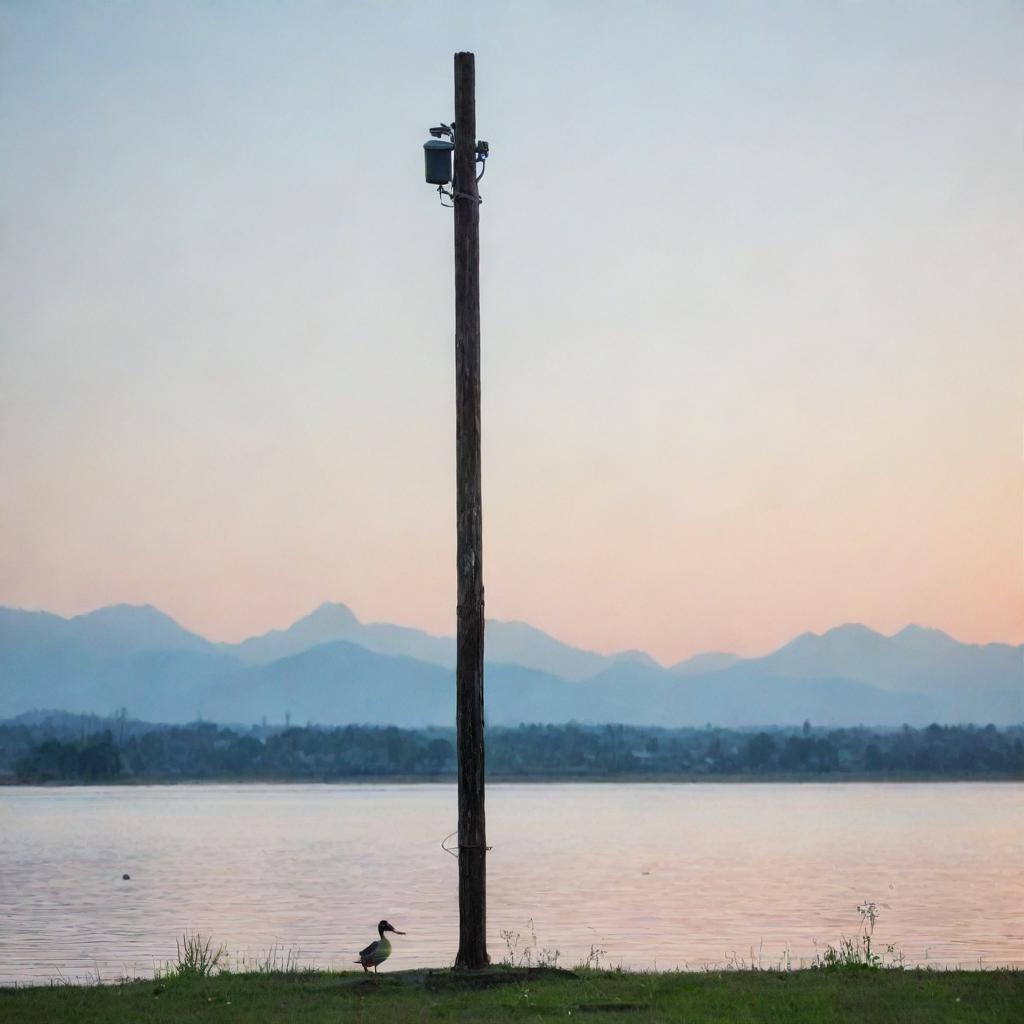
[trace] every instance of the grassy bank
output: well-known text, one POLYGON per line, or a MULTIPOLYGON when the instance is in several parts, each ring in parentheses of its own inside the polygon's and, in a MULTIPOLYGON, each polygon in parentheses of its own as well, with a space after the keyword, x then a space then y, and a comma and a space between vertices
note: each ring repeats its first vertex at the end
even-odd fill
POLYGON ((614 1021, 749 1022, 827 1024, 831 1022, 1001 1022, 1019 1021, 1024 999, 1024 971, 912 971, 863 969, 686 973, 571 972, 498 968, 481 976, 462 978, 445 971, 387 972, 375 978, 353 973, 305 972, 182 977, 109 986, 55 986, 0 990, 0 1020, 28 1024, 154 1024, 188 1022, 251 1024, 268 1022, 408 1024, 412 1022, 494 1022, 568 1019, 614 1021))

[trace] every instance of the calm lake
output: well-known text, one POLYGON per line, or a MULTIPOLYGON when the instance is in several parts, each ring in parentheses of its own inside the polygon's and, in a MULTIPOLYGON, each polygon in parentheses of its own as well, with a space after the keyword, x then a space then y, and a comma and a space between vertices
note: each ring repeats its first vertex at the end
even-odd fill
MULTIPOLYGON (((495 961, 508 955, 506 933, 519 933, 518 945, 559 950, 561 966, 579 963, 596 946, 605 964, 662 969, 726 964, 734 957, 778 964, 788 948, 794 964, 860 927, 856 905, 870 899, 879 905, 875 947, 893 943, 911 963, 1024 966, 1024 783, 762 784, 495 784, 488 789, 490 953, 495 961)), ((194 929, 226 946, 234 964, 290 949, 303 963, 347 968, 383 916, 408 935, 395 938, 391 968, 450 964, 457 946, 457 863, 439 844, 455 826, 456 795, 451 785, 186 785, 170 787, 0 788, 0 983, 145 975, 175 955, 175 937, 194 929)))

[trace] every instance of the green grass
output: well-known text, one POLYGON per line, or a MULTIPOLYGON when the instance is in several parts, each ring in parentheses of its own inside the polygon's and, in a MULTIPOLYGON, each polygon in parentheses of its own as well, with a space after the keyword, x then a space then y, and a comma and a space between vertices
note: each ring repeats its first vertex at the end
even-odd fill
POLYGON ((1019 1022, 1024 1004, 1024 971, 885 970, 856 967, 826 970, 647 973, 494 968, 480 976, 458 976, 446 971, 392 971, 373 978, 360 973, 302 972, 172 976, 161 980, 88 987, 61 985, 0 990, 0 1021, 21 1024, 158 1024, 295 1022, 301 1024, 452 1022, 596 1021, 665 1022, 692 1024, 763 1022, 822 1024, 833 1022, 920 1024, 927 1022, 1019 1022))

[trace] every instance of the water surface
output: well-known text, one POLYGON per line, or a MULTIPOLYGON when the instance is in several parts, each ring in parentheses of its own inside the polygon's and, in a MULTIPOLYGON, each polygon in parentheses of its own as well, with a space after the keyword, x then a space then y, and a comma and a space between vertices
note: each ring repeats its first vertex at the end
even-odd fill
MULTIPOLYGON (((1024 966, 1024 783, 673 784, 570 784, 492 785, 488 791, 490 953, 496 961, 506 957, 510 932, 524 944, 559 951, 561 965, 579 963, 594 946, 605 951, 603 962, 635 968, 699 967, 739 958, 777 964, 788 949, 794 964, 859 927, 856 905, 870 899, 880 906, 875 945, 896 944, 912 963, 1024 966)), ((187 785, 166 787, 6 788, 0 792, 0 983, 66 978, 144 976, 175 954, 175 936, 195 929, 225 945, 235 961, 257 959, 275 944, 320 967, 349 965, 384 916, 409 935, 395 938, 392 967, 449 964, 457 947, 457 863, 439 844, 456 825, 456 797, 453 785, 187 785)))

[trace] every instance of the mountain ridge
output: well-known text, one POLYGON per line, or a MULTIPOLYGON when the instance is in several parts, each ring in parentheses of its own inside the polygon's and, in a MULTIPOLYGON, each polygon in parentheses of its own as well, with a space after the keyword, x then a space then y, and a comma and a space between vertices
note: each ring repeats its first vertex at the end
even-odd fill
MULTIPOLYGON (((288 627, 231 644, 213 643, 187 630, 152 605, 115 605, 66 619, 47 612, 0 608, 0 717, 48 705, 76 712, 109 712, 121 706, 165 721, 189 721, 197 714, 230 722, 285 714, 322 723, 441 724, 453 716, 454 639, 388 623, 362 623, 346 604, 326 602, 288 627)), ((487 718, 498 723, 570 720, 648 724, 774 725, 811 718, 821 724, 886 724, 976 721, 1010 724, 1024 720, 1024 646, 963 644, 942 632, 913 624, 888 637, 861 624, 844 624, 819 634, 804 633, 760 658, 707 652, 665 669, 641 650, 602 654, 573 647, 525 622, 487 621, 487 718)))
MULTIPOLYGON (((228 651, 242 651, 255 642, 285 635, 314 624, 329 630, 331 639, 345 639, 336 633, 338 619, 349 628, 359 627, 363 630, 414 634, 427 640, 454 644, 454 635, 432 634, 418 628, 383 622, 364 622, 343 602, 325 601, 287 626, 276 627, 236 642, 213 641, 182 626, 171 616, 150 603, 134 604, 124 602, 104 606, 71 616, 62 616, 48 610, 0 605, 0 629, 6 616, 15 615, 63 623, 81 624, 134 617, 164 623, 193 644, 228 651)), ((610 663, 616 661, 638 661, 675 671, 694 662, 722 659, 731 662, 760 660, 804 642, 831 640, 852 635, 901 642, 928 639, 962 648, 1011 650, 1024 653, 1024 645, 1000 641, 979 643, 960 640, 938 628, 909 623, 890 635, 858 622, 840 623, 820 633, 805 631, 773 650, 761 655, 743 656, 728 652, 713 651, 699 652, 666 667, 642 648, 630 648, 605 654, 584 648, 577 648, 522 620, 508 620, 487 618, 488 642, 492 633, 531 635, 546 643, 610 663)), ((297 649, 327 641, 318 639, 297 649)), ((503 636, 499 648, 509 643, 503 636)), ((495 662, 508 659, 496 656, 495 662)))

